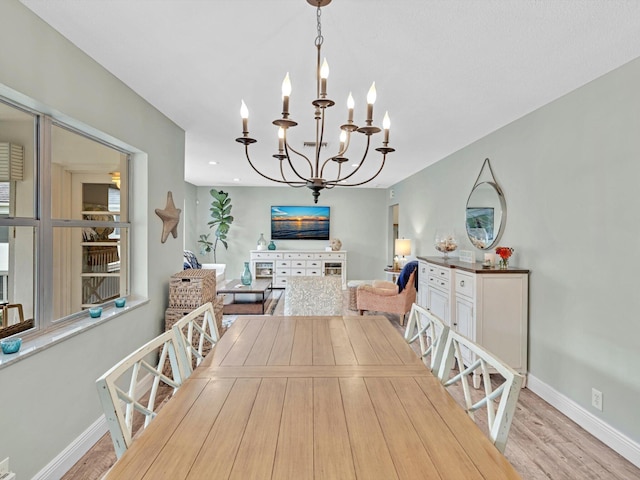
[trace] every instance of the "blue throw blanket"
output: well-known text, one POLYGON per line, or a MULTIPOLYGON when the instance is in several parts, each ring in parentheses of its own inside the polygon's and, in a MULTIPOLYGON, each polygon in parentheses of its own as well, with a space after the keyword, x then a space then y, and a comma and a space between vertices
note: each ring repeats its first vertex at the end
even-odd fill
POLYGON ((418 265, 418 261, 411 261, 406 264, 403 268, 398 277, 397 281, 398 289, 399 294, 405 288, 411 274, 411 273, 415 271, 414 280, 414 285, 417 291, 418 285, 418 273, 417 269, 418 265))

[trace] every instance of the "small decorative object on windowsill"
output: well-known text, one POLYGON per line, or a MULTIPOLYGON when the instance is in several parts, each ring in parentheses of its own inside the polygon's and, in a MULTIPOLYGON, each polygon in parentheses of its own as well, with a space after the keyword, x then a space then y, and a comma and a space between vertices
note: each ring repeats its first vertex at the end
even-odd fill
POLYGON ((443 254, 446 261, 449 257, 449 254, 458 248, 457 241, 453 233, 442 230, 437 230, 435 238, 435 249, 443 254))
POLYGON ((122 308, 124 307, 126 303, 126 299, 124 298, 119 298, 115 300, 115 306, 118 308, 122 308))
POLYGON ((263 235, 263 233, 261 233, 259 238, 257 242, 257 250, 263 250, 267 249, 267 243, 263 235))
POLYGON ((509 247, 496 247, 496 254, 500 256, 500 260, 499 263, 500 269, 508 269, 508 261, 514 250, 513 248, 509 247))
POLYGON ((249 266, 249 262, 244 262, 244 269, 241 275, 241 283, 244 285, 251 285, 252 281, 252 275, 249 266))
POLYGON ((272 241, 274 240, 271 240, 268 246, 268 250, 276 250, 276 246, 274 242, 272 241))
POLYGON ((14 338, 4 339, 0 341, 1 349, 4 354, 10 354, 18 352, 21 346, 22 340, 20 337, 14 338))
POLYGON ((93 308, 89 308, 89 314, 91 318, 99 318, 102 314, 102 307, 91 307, 93 308))

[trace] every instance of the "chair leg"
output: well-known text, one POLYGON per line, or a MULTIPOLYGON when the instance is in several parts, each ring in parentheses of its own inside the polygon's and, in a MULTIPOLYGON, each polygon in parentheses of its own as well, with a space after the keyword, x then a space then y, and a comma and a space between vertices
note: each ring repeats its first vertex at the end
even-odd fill
POLYGON ((364 312, 364 310, 359 310, 359 315, 362 316, 364 312))

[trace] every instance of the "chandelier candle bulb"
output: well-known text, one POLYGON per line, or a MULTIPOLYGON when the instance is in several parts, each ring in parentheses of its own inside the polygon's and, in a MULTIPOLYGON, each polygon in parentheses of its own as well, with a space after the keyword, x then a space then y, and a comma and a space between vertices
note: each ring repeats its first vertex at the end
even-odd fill
POLYGON ((327 85, 327 81, 329 74, 329 67, 326 58, 325 58, 321 67, 320 72, 321 83, 320 94, 321 98, 325 98, 326 97, 327 85))
POLYGON ((348 114, 348 123, 353 123, 353 116, 355 103, 351 92, 350 92, 347 100, 348 114))
POLYGON ((376 95, 375 82, 373 82, 368 92, 367 97, 367 118, 366 122, 370 126, 373 118, 373 106, 376 100, 376 95))
POLYGON ((388 111, 386 111, 383 119, 384 139, 384 144, 387 145, 389 141, 390 117, 389 119, 388 111))
POLYGON ((291 83, 289 76, 289 72, 287 72, 282 84, 283 111, 283 117, 287 117, 289 113, 289 97, 291 93, 292 88, 291 83))
POLYGON ((249 114, 248 109, 243 99, 241 102, 241 107, 240 112, 242 119, 243 130, 243 134, 246 135, 248 134, 248 118, 249 114))
POLYGON ((284 129, 281 127, 279 127, 278 132, 278 148, 280 153, 282 153, 284 150, 284 129))
POLYGON ((340 142, 339 155, 342 155, 344 152, 345 148, 345 144, 347 136, 347 135, 346 131, 342 130, 339 138, 340 142))

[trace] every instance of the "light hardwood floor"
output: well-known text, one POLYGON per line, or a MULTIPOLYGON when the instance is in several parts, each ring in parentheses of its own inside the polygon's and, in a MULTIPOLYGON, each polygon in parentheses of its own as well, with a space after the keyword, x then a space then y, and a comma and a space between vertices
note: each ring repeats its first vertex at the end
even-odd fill
MULTIPOLYGON (((527 389, 521 391, 516 412, 511 428, 505 455, 525 480, 629 480, 640 479, 640 470, 527 389)), ((63 478, 63 480, 87 480, 100 479, 113 464, 116 458, 109 434, 105 434, 96 444, 63 478)), ((402 335, 404 330, 396 315, 385 314, 402 335)), ((346 296, 344 297, 344 315, 357 315, 357 312, 349 310, 346 296)), ((283 311, 283 303, 282 299, 275 309, 274 315, 281 315, 283 311)), ((477 415, 480 427, 484 428, 481 415, 477 415)))

